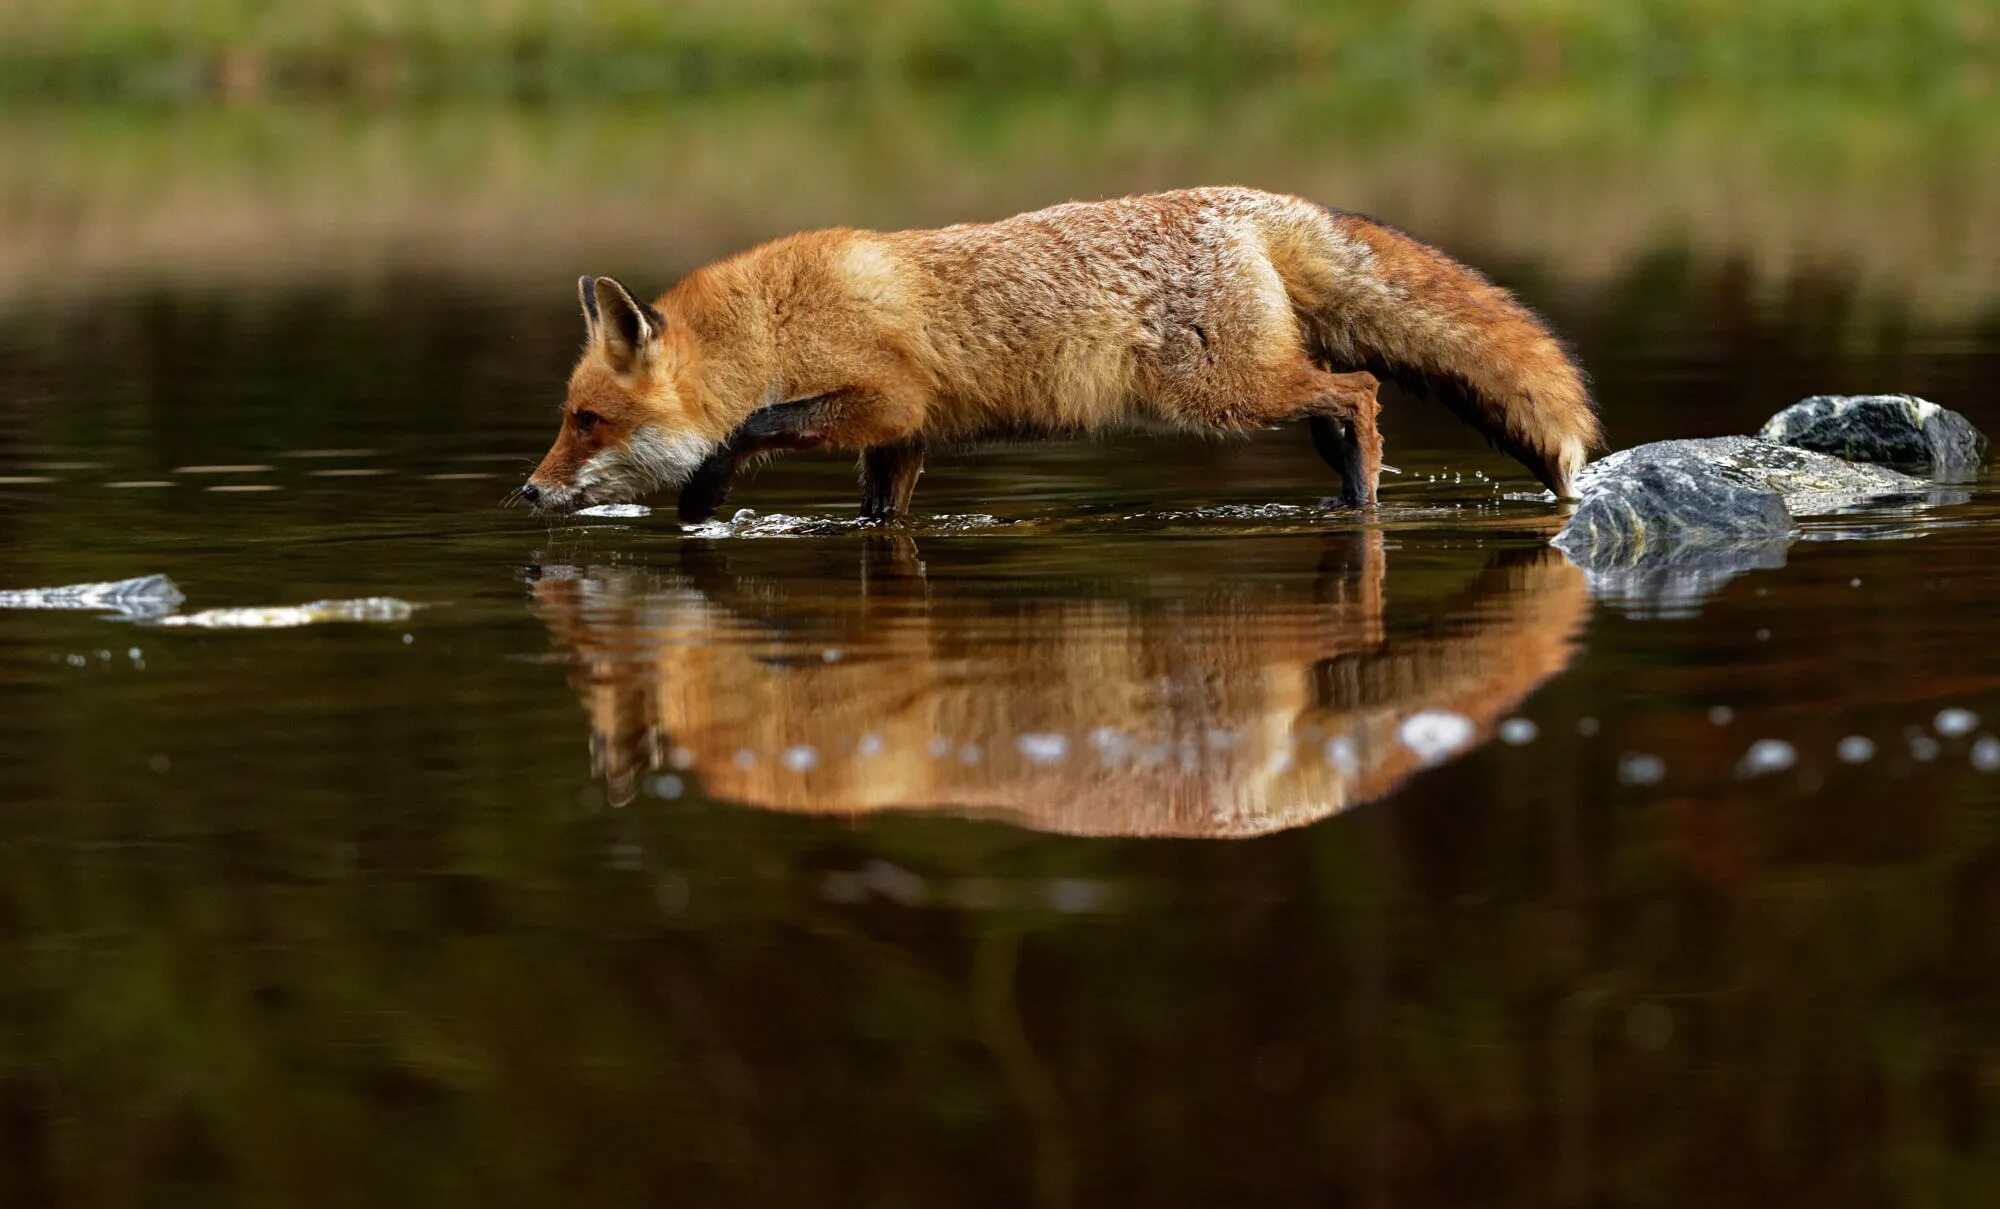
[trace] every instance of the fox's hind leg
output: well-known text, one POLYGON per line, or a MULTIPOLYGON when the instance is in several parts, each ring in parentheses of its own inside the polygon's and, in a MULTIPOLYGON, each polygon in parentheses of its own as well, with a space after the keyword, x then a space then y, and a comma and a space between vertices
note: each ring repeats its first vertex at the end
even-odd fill
POLYGON ((1379 381, 1366 371, 1332 373, 1307 364, 1286 377, 1281 385, 1245 409, 1249 419, 1262 426, 1306 417, 1318 452, 1343 477, 1341 500, 1351 506, 1373 505, 1381 468, 1381 439, 1377 425, 1379 381))
POLYGON ((862 493, 861 520, 869 522, 888 522, 902 519, 907 514, 914 487, 923 470, 925 447, 921 437, 912 437, 905 440, 868 449, 862 455, 860 472, 862 493))

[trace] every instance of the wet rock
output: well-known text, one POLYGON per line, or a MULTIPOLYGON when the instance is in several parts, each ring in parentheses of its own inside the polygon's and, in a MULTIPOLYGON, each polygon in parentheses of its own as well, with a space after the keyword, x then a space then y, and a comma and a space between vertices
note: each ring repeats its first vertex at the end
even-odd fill
POLYGON ((1587 467, 1578 478, 1583 497, 1554 544, 1590 576, 1593 594, 1605 599, 1644 604, 1657 615, 1684 614, 1729 579, 1749 569, 1781 566, 1799 516, 1842 511, 1880 500, 1921 496, 1930 489, 1926 482, 1880 467, 1848 463, 1837 458, 1757 438, 1725 437, 1659 442, 1614 453, 1587 467))
POLYGON ((1860 396, 1813 396, 1782 410, 1767 421, 1758 435, 1762 438, 1859 462, 1929 468, 1941 477, 1951 478, 1982 465, 1987 440, 1963 415, 1911 395, 1864 395, 1860 396))
POLYGON ((1760 438, 1733 436, 1662 441, 1613 453, 1585 467, 1577 478, 1586 502, 1594 490, 1641 478, 1644 468, 1657 468, 1655 479, 1678 483, 1661 501, 1696 527, 1757 527, 1753 517, 1733 515, 1751 504, 1747 497, 1713 495, 1723 483, 1752 492, 1775 491, 1792 517, 1840 512, 1888 499, 1926 497, 1930 483, 1883 467, 1852 463, 1840 458, 1760 438))

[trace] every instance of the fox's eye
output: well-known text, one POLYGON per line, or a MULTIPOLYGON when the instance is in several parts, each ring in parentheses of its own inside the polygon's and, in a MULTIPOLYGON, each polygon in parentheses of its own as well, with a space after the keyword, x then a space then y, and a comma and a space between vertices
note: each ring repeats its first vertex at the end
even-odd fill
POLYGON ((601 421, 601 417, 592 411, 580 410, 573 414, 573 421, 579 434, 587 436, 601 421))

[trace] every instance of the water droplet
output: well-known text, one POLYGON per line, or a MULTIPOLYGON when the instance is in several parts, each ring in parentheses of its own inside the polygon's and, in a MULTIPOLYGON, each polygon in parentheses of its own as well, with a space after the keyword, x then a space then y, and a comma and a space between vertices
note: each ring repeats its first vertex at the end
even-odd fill
POLYGON ((957 757, 960 764, 970 766, 979 764, 983 758, 983 750, 978 744, 965 744, 959 748, 957 757))
POLYGON ((1909 738, 1909 748, 1911 756, 1918 761, 1927 763, 1935 760, 1942 750, 1937 740, 1924 733, 1918 732, 1909 738))
POLYGON ((1052 733, 1028 733, 1017 737, 1016 747, 1031 764, 1044 765, 1060 762, 1067 756, 1068 740, 1064 735, 1052 733))
POLYGON ((1593 717, 1585 717, 1578 720, 1576 724, 1576 732, 1579 736, 1588 737, 1594 737, 1600 732, 1601 726, 1599 721, 1593 717))
POLYGON ((1783 771, 1792 767, 1796 761, 1796 750, 1790 743, 1779 739, 1761 739, 1752 744, 1738 765, 1738 776, 1750 777, 1783 771))
POLYGON ((2000 771, 2000 740, 1990 735, 1985 735, 1976 740, 1972 746, 1969 755, 1971 766, 1981 772, 1989 773, 2000 771))
POLYGON ((1329 738, 1323 746, 1323 752, 1327 760, 1340 774, 1348 776, 1354 775, 1359 769, 1360 763, 1356 746, 1351 738, 1343 735, 1329 738))
POLYGON ((856 754, 864 758, 874 757, 884 749, 884 742, 880 736, 873 733, 862 735, 856 745, 856 754))
POLYGON ((789 770, 796 772, 805 772, 817 766, 818 754, 815 748, 810 745, 801 744, 787 748, 780 756, 781 763, 789 770))
POLYGON ((692 767, 696 762, 696 755, 692 750, 682 746, 676 746, 669 752, 669 763, 675 768, 684 771, 692 767))
POLYGON ((652 778, 647 782, 646 789, 651 796, 666 800, 676 800, 683 794, 685 785, 681 777, 670 774, 663 774, 652 778))
POLYGON ((1414 752, 1426 763, 1435 763, 1448 757, 1471 742, 1477 732, 1474 724, 1464 716, 1441 710, 1423 710, 1405 719, 1398 729, 1399 740, 1414 752))
POLYGON ((1707 719, 1713 726, 1727 726, 1734 720, 1734 710, 1725 705, 1717 705, 1711 707, 1707 712, 1707 719))
POLYGON ((1851 764, 1865 763, 1873 758, 1876 749, 1873 741, 1865 736, 1851 735, 1840 740, 1836 749, 1836 754, 1841 761, 1851 764))
POLYGON ((1933 724, 1938 734, 1948 738, 1961 737, 1970 733, 1978 727, 1980 720, 1978 715, 1967 709, 1953 707, 1944 709, 1936 714, 1933 724))
POLYGON ((1650 786, 1658 783, 1664 778, 1665 764, 1658 756, 1644 753, 1626 753, 1619 758, 1618 776, 1621 783, 1636 786, 1650 786))
POLYGON ((1505 720, 1499 725, 1497 733, 1502 742, 1514 746, 1521 746, 1531 743, 1538 737, 1539 729, 1535 722, 1527 718, 1513 717, 1505 720))
POLYGON ((951 742, 943 736, 936 736, 930 740, 927 749, 932 758, 943 758, 951 752, 951 742))
POLYGON ((733 757, 733 763, 738 769, 748 770, 756 765, 756 754, 750 750, 745 748, 737 751, 733 757))

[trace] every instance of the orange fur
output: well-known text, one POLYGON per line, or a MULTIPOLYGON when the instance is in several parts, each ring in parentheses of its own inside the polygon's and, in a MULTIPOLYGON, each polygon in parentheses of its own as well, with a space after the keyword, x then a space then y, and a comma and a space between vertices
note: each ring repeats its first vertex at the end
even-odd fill
POLYGON ((1057 206, 997 222, 893 233, 836 229, 791 235, 697 270, 648 307, 608 278, 583 281, 590 339, 572 376, 562 431, 528 486, 549 507, 603 501, 682 482, 705 460, 786 448, 868 449, 993 436, 1058 435, 1134 426, 1231 433, 1307 418, 1357 501, 1372 500, 1379 463, 1374 374, 1440 393, 1457 412, 1563 496, 1600 432, 1581 372, 1541 321, 1507 292, 1432 248, 1385 226, 1288 197, 1232 187, 1057 206), (771 431, 746 437, 753 416, 771 431))

